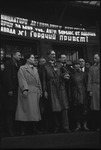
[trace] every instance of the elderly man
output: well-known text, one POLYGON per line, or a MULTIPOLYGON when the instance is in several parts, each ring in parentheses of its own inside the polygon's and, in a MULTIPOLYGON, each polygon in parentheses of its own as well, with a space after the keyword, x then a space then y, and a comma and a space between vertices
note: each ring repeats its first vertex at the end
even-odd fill
POLYGON ((66 133, 70 132, 69 129, 68 115, 67 111, 69 107, 68 101, 67 99, 67 95, 65 87, 65 83, 63 81, 61 77, 61 66, 60 64, 56 62, 56 55, 54 50, 50 50, 48 54, 48 61, 45 66, 44 68, 44 72, 43 87, 45 94, 45 95, 48 99, 48 108, 49 114, 52 114, 49 117, 49 119, 52 118, 53 120, 48 120, 50 121, 49 125, 50 124, 54 125, 54 133, 58 133, 61 129, 61 125, 59 124, 62 124, 62 131, 66 133))

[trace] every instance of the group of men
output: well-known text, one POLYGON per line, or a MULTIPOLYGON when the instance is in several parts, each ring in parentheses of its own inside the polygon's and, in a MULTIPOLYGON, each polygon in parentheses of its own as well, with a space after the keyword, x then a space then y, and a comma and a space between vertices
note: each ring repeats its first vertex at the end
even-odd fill
POLYGON ((89 64, 85 64, 85 60, 81 58, 73 61, 72 66, 66 64, 66 54, 61 54, 57 63, 56 55, 54 50, 50 50, 47 54, 47 61, 42 57, 37 61, 33 53, 27 54, 25 56, 26 63, 22 66, 20 60, 22 55, 18 51, 13 53, 11 59, 4 62, 3 59, 3 55, 4 51, 1 49, 1 59, 0 82, 0 91, 2 98, 0 103, 1 109, 0 107, 1 115, 1 127, 4 132, 11 136, 17 135, 19 132, 21 135, 32 134, 37 134, 42 132, 45 133, 50 133, 52 132, 57 133, 61 132, 68 133, 71 131, 71 126, 74 125, 74 130, 79 131, 84 130, 89 131, 88 126, 88 122, 87 118, 89 110, 93 110, 93 116, 97 122, 96 130, 99 130, 99 121, 100 113, 99 115, 100 107, 99 87, 100 81, 100 58, 99 54, 94 54, 94 63, 90 68, 89 64))

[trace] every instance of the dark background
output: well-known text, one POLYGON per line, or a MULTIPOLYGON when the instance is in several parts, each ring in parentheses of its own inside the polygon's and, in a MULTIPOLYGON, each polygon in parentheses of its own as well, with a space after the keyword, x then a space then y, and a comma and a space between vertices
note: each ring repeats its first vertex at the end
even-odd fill
MULTIPOLYGON (((89 4, 79 3, 77 1, 59 0, 27 0, 29 1, 23 0, 2 0, 0 1, 1 9, 1 13, 7 13, 5 14, 16 16, 25 18, 30 19, 32 19, 36 21, 40 21, 40 22, 56 24, 64 26, 80 27, 81 26, 88 28, 92 28, 95 26, 100 27, 100 6, 94 5, 89 4)), ((97 0, 96 2, 98 2, 97 0)))

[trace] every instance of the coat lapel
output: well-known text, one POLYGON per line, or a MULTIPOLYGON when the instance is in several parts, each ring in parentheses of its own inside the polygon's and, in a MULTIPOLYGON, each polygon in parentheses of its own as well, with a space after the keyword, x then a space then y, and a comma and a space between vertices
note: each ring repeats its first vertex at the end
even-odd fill
POLYGON ((58 72, 58 65, 57 67, 57 71, 55 71, 53 67, 49 62, 49 66, 52 72, 52 73, 56 79, 58 72))
POLYGON ((33 69, 28 65, 26 63, 25 67, 27 71, 28 72, 32 75, 34 79, 38 82, 38 75, 37 70, 34 66, 33 69))

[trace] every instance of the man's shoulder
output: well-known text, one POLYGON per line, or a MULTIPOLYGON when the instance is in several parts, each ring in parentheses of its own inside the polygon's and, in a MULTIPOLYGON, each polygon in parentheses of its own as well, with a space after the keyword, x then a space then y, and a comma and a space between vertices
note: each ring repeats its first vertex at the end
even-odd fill
POLYGON ((5 62, 5 66, 7 67, 11 66, 9 67, 13 66, 14 63, 13 63, 12 59, 7 59, 5 62))
POLYGON ((93 70, 96 66, 93 64, 90 68, 90 70, 93 70))
POLYGON ((44 66, 44 68, 46 68, 50 66, 50 62, 49 64, 48 60, 44 66))

